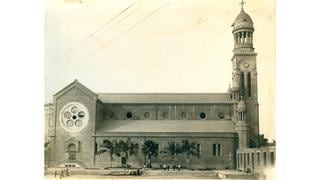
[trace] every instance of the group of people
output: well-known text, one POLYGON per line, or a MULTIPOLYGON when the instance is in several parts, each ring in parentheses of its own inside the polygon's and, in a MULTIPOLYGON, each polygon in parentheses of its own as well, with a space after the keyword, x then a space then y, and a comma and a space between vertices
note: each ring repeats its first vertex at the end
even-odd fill
MULTIPOLYGON (((66 176, 70 176, 70 169, 66 168, 67 169, 62 169, 60 172, 60 179, 66 176)), ((55 178, 59 175, 59 171, 57 169, 55 172, 55 178)))
MULTIPOLYGON (((168 163, 167 165, 165 164, 161 165, 163 164, 160 164, 160 168, 164 170, 165 172, 166 170, 169 171, 170 170, 170 166, 168 163)), ((173 165, 172 168, 174 172, 176 169, 179 171, 181 170, 181 165, 173 165)))

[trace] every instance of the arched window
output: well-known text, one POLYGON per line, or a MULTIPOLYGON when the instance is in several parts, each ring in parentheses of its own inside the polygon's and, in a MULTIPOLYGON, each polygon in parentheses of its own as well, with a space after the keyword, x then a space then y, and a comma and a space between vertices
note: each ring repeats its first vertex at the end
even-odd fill
POLYGON ((72 160, 76 160, 76 145, 72 143, 72 145, 71 143, 68 147, 68 152, 69 158, 67 159, 72 160))
POLYGON ((96 144, 95 142, 94 150, 94 154, 97 154, 98 146, 97 142, 96 144))
POLYGON ((247 83, 248 81, 247 85, 248 87, 247 86, 248 92, 248 97, 251 97, 251 76, 250 72, 248 72, 247 77, 247 83))
POLYGON ((244 96, 244 87, 245 89, 244 82, 244 77, 245 79, 244 74, 245 73, 241 72, 240 77, 240 95, 243 96, 244 96))

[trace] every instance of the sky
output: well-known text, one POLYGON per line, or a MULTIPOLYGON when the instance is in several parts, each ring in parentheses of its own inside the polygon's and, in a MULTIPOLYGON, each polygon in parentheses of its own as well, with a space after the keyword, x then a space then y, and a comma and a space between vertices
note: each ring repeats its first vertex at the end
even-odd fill
MULTIPOLYGON (((151 93, 212 93, 225 92, 231 82, 232 68, 231 60, 233 47, 232 23, 240 11, 240 0, 46 0, 45 19, 45 103, 52 103, 52 95, 59 91, 75 79, 96 93, 151 93)), ((257 53, 258 91, 260 110, 260 133, 271 139, 275 139, 275 4, 274 0, 247 0, 244 8, 254 21, 254 46, 257 53)))

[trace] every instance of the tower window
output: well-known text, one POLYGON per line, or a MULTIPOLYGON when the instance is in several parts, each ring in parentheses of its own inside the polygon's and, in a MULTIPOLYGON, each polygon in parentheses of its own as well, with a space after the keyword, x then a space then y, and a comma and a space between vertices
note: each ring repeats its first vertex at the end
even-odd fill
POLYGON ((248 97, 251 97, 251 76, 250 71, 247 75, 247 80, 248 84, 247 82, 248 85, 247 90, 248 88, 247 92, 248 90, 248 97))
POLYGON ((241 96, 244 96, 244 74, 245 73, 241 72, 240 79, 240 92, 241 96))

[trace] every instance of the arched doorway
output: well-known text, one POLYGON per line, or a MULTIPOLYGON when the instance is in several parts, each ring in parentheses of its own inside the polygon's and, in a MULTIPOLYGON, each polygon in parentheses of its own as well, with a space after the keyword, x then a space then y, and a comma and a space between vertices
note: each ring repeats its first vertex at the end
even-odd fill
POLYGON ((76 145, 72 143, 70 145, 69 143, 68 150, 68 159, 72 161, 72 160, 76 160, 76 145))

